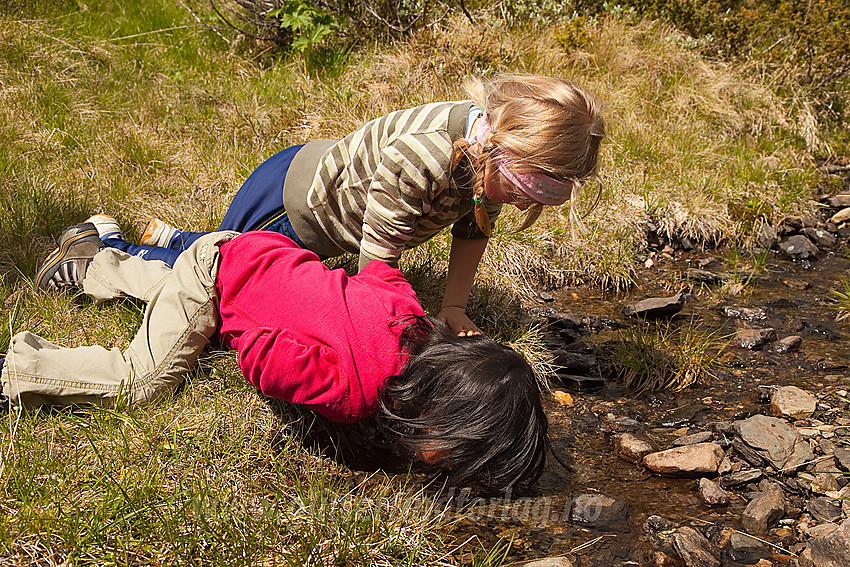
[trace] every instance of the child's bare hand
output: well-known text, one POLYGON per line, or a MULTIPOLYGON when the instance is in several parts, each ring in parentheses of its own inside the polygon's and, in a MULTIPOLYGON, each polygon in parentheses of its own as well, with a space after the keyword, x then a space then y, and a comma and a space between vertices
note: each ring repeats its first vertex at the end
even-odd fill
POLYGON ((450 306, 442 307, 441 311, 437 314, 437 318, 448 325, 458 336, 466 336, 483 334, 478 328, 467 316, 464 309, 460 307, 450 306))

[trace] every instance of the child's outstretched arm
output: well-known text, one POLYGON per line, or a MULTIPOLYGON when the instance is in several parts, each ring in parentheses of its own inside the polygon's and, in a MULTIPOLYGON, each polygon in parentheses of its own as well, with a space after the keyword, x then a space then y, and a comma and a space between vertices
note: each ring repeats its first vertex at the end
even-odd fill
POLYGON ((477 269, 488 242, 488 238, 468 239, 453 237, 452 242, 444 296, 438 318, 445 323, 457 334, 463 336, 482 333, 466 314, 466 306, 477 269))

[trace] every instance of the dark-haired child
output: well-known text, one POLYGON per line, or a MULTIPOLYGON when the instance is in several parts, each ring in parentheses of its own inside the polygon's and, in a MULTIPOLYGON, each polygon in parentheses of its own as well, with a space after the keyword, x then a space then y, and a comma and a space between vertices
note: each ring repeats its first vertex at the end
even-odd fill
POLYGON ((544 465, 548 449, 547 424, 533 373, 521 355, 483 336, 457 337, 447 326, 425 316, 412 288, 398 270, 381 261, 371 262, 355 276, 327 268, 314 254, 275 232, 216 232, 202 237, 181 254, 172 268, 161 262, 150 262, 102 244, 92 224, 84 223, 63 231, 59 245, 40 269, 47 287, 78 286, 97 303, 127 295, 148 302, 141 326, 125 353, 100 347, 60 348, 28 331, 13 336, 2 370, 2 389, 14 407, 91 403, 109 405, 121 397, 132 403, 146 403, 158 399, 181 384, 200 353, 216 332, 225 346, 236 349, 243 376, 268 396, 305 405, 333 421, 354 422, 375 414, 391 440, 455 483, 479 481, 496 488, 537 479, 544 465))

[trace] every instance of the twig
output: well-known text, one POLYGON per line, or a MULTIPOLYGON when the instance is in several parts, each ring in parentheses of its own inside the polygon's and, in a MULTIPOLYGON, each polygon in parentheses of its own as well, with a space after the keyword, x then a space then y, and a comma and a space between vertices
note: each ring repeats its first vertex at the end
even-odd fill
POLYGON ((613 534, 606 534, 598 537, 594 539, 579 545, 574 548, 570 550, 570 553, 575 553, 579 551, 583 550, 595 544, 601 540, 607 537, 612 538, 616 538, 617 536, 613 534))
MULTIPOLYGON (((798 555, 791 551, 780 546, 748 533, 733 528, 729 528, 734 532, 749 537, 794 557, 798 557, 798 555)), ((717 525, 713 522, 712 522, 698 518, 687 516, 686 517, 693 521, 700 522, 706 525, 717 525)))

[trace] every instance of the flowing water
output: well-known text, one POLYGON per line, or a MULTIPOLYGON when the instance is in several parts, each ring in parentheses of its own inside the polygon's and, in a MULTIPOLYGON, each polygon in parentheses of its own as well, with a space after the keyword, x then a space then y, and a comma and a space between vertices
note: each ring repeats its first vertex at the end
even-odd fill
MULTIPOLYGON (((554 448, 572 467, 568 472, 552 461, 533 493, 479 501, 468 518, 461 522, 462 529, 492 543, 496 537, 512 541, 510 559, 517 560, 572 554, 581 567, 637 565, 640 548, 646 545, 641 530, 648 515, 657 514, 674 521, 699 526, 708 522, 740 529, 739 518, 747 502, 738 496, 726 508, 710 509, 698 499, 693 479, 656 477, 641 466, 621 461, 614 453, 610 437, 600 429, 600 418, 607 413, 638 419, 661 450, 669 447, 672 439, 694 430, 710 431, 715 422, 739 419, 768 411, 759 394, 759 385, 795 385, 817 395, 848 389, 847 369, 850 323, 835 322, 838 311, 833 290, 844 290, 839 281, 846 274, 850 262, 832 253, 812 262, 793 263, 772 254, 767 265, 738 296, 726 296, 715 289, 690 286, 697 300, 686 304, 678 318, 729 337, 741 326, 774 327, 779 339, 795 334, 804 338, 798 351, 780 354, 769 343, 760 350, 749 351, 730 344, 722 354, 714 376, 679 392, 657 392, 633 397, 620 385, 610 382, 598 393, 573 392, 574 405, 566 408, 551 400, 546 402, 554 448), (594 492, 624 500, 628 507, 628 518, 599 529, 573 524, 565 520, 569 501, 581 494, 594 492), (724 316, 719 308, 724 305, 756 307, 765 310, 766 318, 750 322, 724 316)), ((674 295, 690 285, 680 277, 687 267, 708 264, 708 255, 663 260, 641 274, 639 284, 627 294, 613 295, 586 289, 564 290, 547 306, 579 317, 596 316, 626 323, 622 308, 644 298, 674 295)), ((584 337, 587 342, 601 344, 616 337, 616 331, 607 330, 584 337)), ((721 258, 706 267, 718 273, 730 267, 721 258)))

